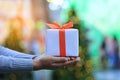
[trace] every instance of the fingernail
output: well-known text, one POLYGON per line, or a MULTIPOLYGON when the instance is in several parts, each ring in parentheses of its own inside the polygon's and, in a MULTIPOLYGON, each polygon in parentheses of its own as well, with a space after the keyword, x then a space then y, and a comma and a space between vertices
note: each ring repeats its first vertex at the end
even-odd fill
POLYGON ((69 56, 69 60, 72 60, 70 58, 69 56))
POLYGON ((72 59, 75 59, 73 56, 72 59))
POLYGON ((69 58, 66 58, 66 61, 69 61, 69 58))
POLYGON ((66 61, 68 61, 67 57, 65 60, 66 61))
POLYGON ((78 58, 75 60, 79 62, 80 60, 80 58, 78 58))

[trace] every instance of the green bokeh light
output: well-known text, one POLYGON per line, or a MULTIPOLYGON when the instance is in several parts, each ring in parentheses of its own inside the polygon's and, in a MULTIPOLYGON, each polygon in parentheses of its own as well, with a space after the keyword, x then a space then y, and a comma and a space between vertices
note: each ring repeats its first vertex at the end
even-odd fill
MULTIPOLYGON (((100 29, 101 33, 105 34, 109 34, 118 32, 120 29, 120 18, 119 13, 120 15, 120 9, 119 11, 120 7, 119 3, 120 1, 118 0, 66 0, 68 1, 70 5, 69 6, 65 11, 64 9, 64 13, 68 11, 71 7, 74 7, 76 11, 79 16, 79 18, 83 20, 87 23, 94 25, 94 27, 96 27, 99 31, 100 29)), ((67 19, 67 14, 66 17, 67 19)))
POLYGON ((71 8, 75 7, 74 8, 76 11, 79 18, 87 24, 87 28, 91 29, 90 30, 89 36, 93 41, 93 42, 90 47, 91 57, 93 58, 94 62, 95 60, 98 61, 100 54, 99 48, 101 44, 102 40, 104 36, 111 36, 116 35, 118 40, 120 41, 120 3, 119 5, 120 0, 67 0, 69 4, 68 8, 64 9, 63 12, 61 22, 66 22, 64 21, 68 19, 67 11, 68 12, 71 8))

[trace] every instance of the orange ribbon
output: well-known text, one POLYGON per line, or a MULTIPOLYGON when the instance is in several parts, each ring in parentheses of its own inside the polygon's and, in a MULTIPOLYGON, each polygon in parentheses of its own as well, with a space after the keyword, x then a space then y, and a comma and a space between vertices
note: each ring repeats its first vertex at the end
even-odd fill
POLYGON ((73 27, 73 23, 71 22, 68 23, 63 25, 62 27, 56 22, 55 21, 51 24, 46 24, 52 29, 59 29, 59 39, 60 53, 61 58, 62 57, 66 56, 66 48, 65 35, 65 30, 63 29, 71 29, 69 28, 73 27))

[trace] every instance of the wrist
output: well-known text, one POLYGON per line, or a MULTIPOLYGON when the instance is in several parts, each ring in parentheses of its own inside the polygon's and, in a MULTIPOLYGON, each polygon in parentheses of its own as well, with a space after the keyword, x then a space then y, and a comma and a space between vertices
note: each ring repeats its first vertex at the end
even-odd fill
POLYGON ((35 60, 33 58, 33 70, 37 70, 37 64, 35 60))
POLYGON ((41 61, 39 59, 38 60, 36 56, 34 59, 33 57, 33 70, 37 70, 41 69, 41 61))

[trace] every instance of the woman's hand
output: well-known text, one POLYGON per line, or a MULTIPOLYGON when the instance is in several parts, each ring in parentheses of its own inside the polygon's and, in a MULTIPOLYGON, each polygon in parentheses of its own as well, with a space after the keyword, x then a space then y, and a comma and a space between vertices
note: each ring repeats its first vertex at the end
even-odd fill
POLYGON ((33 68, 34 70, 45 69, 55 69, 64 68, 65 66, 69 66, 75 63, 80 61, 80 58, 78 57, 74 58, 76 57, 57 57, 45 55, 40 55, 42 56, 38 56, 33 59, 33 68))

